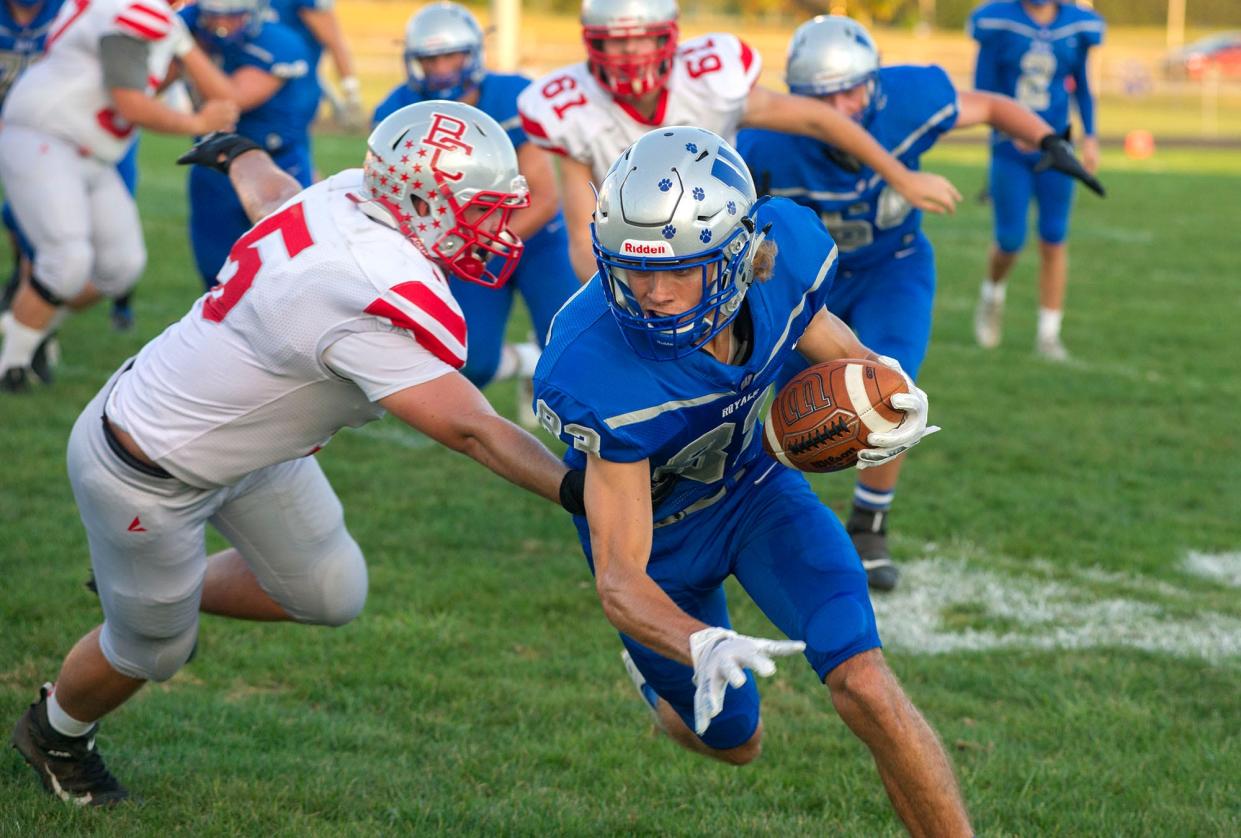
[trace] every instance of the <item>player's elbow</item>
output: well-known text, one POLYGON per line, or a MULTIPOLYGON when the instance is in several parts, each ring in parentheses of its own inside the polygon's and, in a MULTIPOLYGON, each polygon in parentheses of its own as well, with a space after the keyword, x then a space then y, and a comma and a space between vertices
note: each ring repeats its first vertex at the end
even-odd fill
POLYGON ((622 631, 627 631, 630 623, 631 610, 629 603, 632 586, 625 573, 614 570, 604 570, 596 573, 596 590, 605 616, 613 626, 622 631))

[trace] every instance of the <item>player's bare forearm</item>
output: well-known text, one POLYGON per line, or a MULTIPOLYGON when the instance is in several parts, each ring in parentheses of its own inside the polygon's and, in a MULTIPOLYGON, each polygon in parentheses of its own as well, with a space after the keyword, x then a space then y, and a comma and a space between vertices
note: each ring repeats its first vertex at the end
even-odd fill
POLYGON ((301 185, 290 175, 279 168, 267 153, 256 149, 240 155, 233 160, 229 168, 230 181, 250 221, 255 222, 272 213, 301 190, 301 185))
POLYGON ((834 706, 848 726, 870 749, 895 810, 913 836, 968 836, 973 834, 957 782, 943 747, 932 729, 909 699, 887 666, 880 650, 871 650, 850 658, 829 673, 827 680, 834 706))
POLYGON ((811 365, 842 358, 872 358, 876 355, 859 341, 852 329, 827 309, 823 307, 814 317, 797 343, 797 350, 811 365))
POLYGON ((196 133, 195 115, 178 111, 149 96, 143 90, 115 88, 110 91, 117 113, 127 121, 139 127, 159 133, 190 135, 196 133))
POLYGON ((223 72, 200 47, 196 46, 179 61, 187 76, 203 99, 233 99, 233 88, 228 75, 223 72))
POLYGON ((708 626, 686 613, 645 573, 651 550, 653 528, 650 489, 649 462, 615 463, 591 455, 586 470, 585 500, 596 579, 596 587, 605 615, 618 630, 665 656, 692 666, 689 636, 708 626))
POLYGON ((561 187, 566 225, 569 237, 569 254, 572 267, 580 282, 586 282, 597 272, 590 235, 590 229, 595 203, 594 191, 591 185, 591 169, 583 162, 562 156, 559 160, 560 165, 561 187))
POLYGON ((959 95, 959 114, 956 128, 980 124, 986 124, 1033 147, 1037 147, 1041 139, 1055 130, 1045 120, 1012 98, 998 94, 974 91, 961 91, 959 95))
POLYGON ((560 459, 551 453, 537 438, 505 419, 493 413, 489 416, 480 416, 459 450, 508 481, 555 503, 559 504, 559 488, 567 469, 560 459))

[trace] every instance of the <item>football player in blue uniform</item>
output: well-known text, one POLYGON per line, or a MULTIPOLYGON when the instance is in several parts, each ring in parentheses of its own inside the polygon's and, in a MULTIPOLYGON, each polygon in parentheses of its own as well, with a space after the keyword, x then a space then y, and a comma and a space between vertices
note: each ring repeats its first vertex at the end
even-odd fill
MULTIPOLYGON (((180 13, 200 44, 229 77, 234 89, 234 98, 243 110, 235 132, 254 141, 269 153, 275 163, 305 187, 313 181, 309 128, 319 104, 319 86, 311 70, 310 55, 301 39, 283 25, 262 20, 258 15, 260 0, 200 0, 180 13)), ((205 287, 212 288, 234 242, 250 227, 250 222, 227 177, 207 167, 194 167, 189 174, 190 238, 196 265, 205 287)))
MULTIPOLYGON (((787 197, 816 211, 840 247, 840 270, 827 302, 828 308, 856 331, 865 345, 896 359, 910 376, 916 379, 928 346, 936 275, 933 250, 921 227, 922 215, 869 168, 810 137, 759 130, 743 130, 737 144, 762 192, 787 197)), ((944 70, 937 66, 881 66, 875 41, 860 23, 843 16, 821 16, 801 26, 792 37, 785 76, 792 93, 818 97, 862 125, 887 150, 911 170, 918 170, 921 156, 949 129, 986 123, 1037 146, 1044 143, 1048 164, 1085 175, 1066 145, 1042 119, 1010 98, 972 91, 957 91, 944 70)), ((846 526, 866 568, 872 589, 891 590, 900 576, 887 548, 887 518, 894 496, 903 458, 896 458, 888 465, 860 474, 853 493, 853 509, 846 526)), ((791 376, 805 365, 796 361, 785 374, 791 376)))
POLYGON ((340 95, 321 85, 320 92, 326 95, 338 121, 347 129, 360 130, 365 127, 365 118, 360 95, 360 84, 355 74, 353 57, 334 9, 335 0, 268 0, 263 11, 264 20, 279 22, 292 29, 303 41, 311 54, 311 70, 316 79, 321 58, 325 48, 330 55, 339 79, 340 95))
MULTIPOLYGON (((530 187, 531 207, 516 213, 513 228, 527 245, 512 279, 499 291, 449 276, 453 294, 463 309, 469 329, 468 361, 462 372, 479 388, 493 380, 514 377, 528 383, 553 315, 579 286, 569 261, 567 237, 549 154, 527 139, 517 111, 517 95, 531 83, 526 76, 488 72, 483 65, 483 30, 469 11, 456 3, 442 2, 426 6, 411 17, 405 35, 405 62, 408 82, 395 87, 374 112, 375 124, 402 106, 429 99, 455 99, 480 108, 504 127, 518 154, 519 166, 530 187), (530 314, 539 345, 503 343, 515 291, 520 293, 530 314)), ((527 413, 530 398, 518 398, 527 413)))
MULTIPOLYGON (((717 135, 695 127, 667 127, 646 133, 615 162, 601 186, 591 233, 599 271, 556 315, 535 379, 537 411, 544 427, 570 445, 565 462, 584 471, 584 514, 574 518, 606 615, 621 633, 627 667, 665 733, 687 749, 734 764, 750 762, 760 751, 759 694, 751 674, 772 675, 775 657, 803 651, 844 721, 869 746, 895 808, 913 834, 970 834, 968 818, 943 748, 884 662, 862 565, 838 518, 820 502, 802 475, 769 458, 761 446, 764 397, 795 350, 814 362, 846 357, 877 358, 825 307, 836 275, 837 249, 815 214, 783 198, 756 200, 753 181, 738 153, 717 135), (732 574, 789 642, 747 637, 732 631, 722 582, 732 574)), ((926 435, 927 396, 911 384, 910 392, 892 398, 906 416, 894 431, 869 437, 876 447, 861 452, 864 465, 881 464, 926 435)))
MULTIPOLYGON (((984 4, 971 14, 967 31, 980 44, 975 73, 975 89, 1009 95, 1036 112, 1067 138, 1070 124, 1069 95, 1075 100, 1083 129, 1081 150, 1084 167, 1093 174, 1098 166, 1098 143, 1095 134, 1094 99, 1090 88, 1087 64, 1090 49, 1100 44, 1106 27, 1097 12, 1055 0, 1009 0, 984 4)), ((975 317, 976 340, 984 348, 996 348, 1001 340, 1005 282, 1026 238, 1028 206, 1032 196, 1038 205, 1039 275, 1040 296, 1036 351, 1050 360, 1065 360, 1068 356, 1060 336, 1068 269, 1066 241, 1074 188, 1072 180, 1059 172, 1040 168, 1038 150, 1001 131, 994 131, 991 143, 990 190, 994 215, 995 235, 975 317)))

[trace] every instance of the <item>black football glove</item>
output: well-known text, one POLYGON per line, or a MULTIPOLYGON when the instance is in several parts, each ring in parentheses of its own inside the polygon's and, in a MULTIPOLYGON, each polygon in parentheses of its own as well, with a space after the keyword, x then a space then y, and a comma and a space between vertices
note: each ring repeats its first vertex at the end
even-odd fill
POLYGON ((1043 154, 1034 167, 1035 173, 1050 169, 1055 169, 1079 180, 1088 188, 1100 196, 1106 196, 1104 187, 1097 178, 1087 172, 1075 155, 1071 143, 1064 137, 1055 133, 1049 133, 1040 140, 1039 147, 1043 154))
POLYGON ((248 138, 229 132, 212 132, 202 137, 175 161, 180 165, 200 165, 214 169, 226 175, 234 159, 244 153, 253 150, 262 150, 261 146, 248 138))

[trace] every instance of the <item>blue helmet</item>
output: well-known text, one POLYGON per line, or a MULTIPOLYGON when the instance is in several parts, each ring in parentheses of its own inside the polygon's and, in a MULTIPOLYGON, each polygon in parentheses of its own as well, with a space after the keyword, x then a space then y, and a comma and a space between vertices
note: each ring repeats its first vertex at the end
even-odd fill
POLYGON ((602 284, 612 313, 630 346, 642 357, 669 361, 691 354, 724 329, 736 316, 753 277, 753 259, 763 235, 755 232, 756 191, 749 171, 739 154, 718 135, 697 127, 677 126, 651 130, 626 150, 610 169, 600 188, 592 228, 592 242, 602 284), (701 299, 691 310, 674 315, 648 317, 629 286, 630 273, 695 268, 700 269, 701 299))
POLYGON ((219 46, 238 43, 255 34, 262 25, 262 8, 265 0, 197 0, 198 16, 196 27, 198 31, 219 46), (210 25, 212 19, 243 17, 244 21, 242 25, 230 31, 225 27, 210 25))
POLYGON ((462 6, 452 2, 439 2, 425 7, 413 15, 406 26, 404 57, 409 87, 426 99, 458 100, 481 83, 485 75, 483 60, 483 30, 470 12, 462 6), (464 51, 467 55, 465 63, 459 72, 448 75, 432 76, 426 74, 419 59, 464 51))

